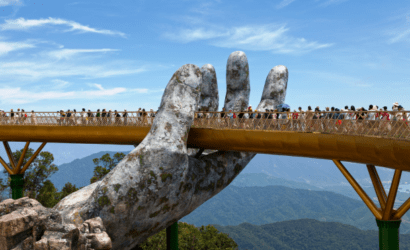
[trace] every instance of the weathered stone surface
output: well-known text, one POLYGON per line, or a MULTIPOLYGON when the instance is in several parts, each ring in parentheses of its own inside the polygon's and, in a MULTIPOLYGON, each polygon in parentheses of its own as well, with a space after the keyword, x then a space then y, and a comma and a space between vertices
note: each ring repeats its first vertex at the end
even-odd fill
MULTIPOLYGON (((7 221, 8 215, 14 212, 20 213, 25 208, 35 212, 24 212, 33 216, 37 213, 37 219, 31 229, 32 235, 28 234, 20 239, 13 247, 31 237, 34 249, 51 249, 51 247, 61 249, 114 249, 129 250, 148 238, 171 225, 223 190, 246 166, 255 154, 246 152, 220 151, 207 153, 195 158, 187 151, 187 139, 194 116, 194 112, 198 109, 201 85, 204 78, 199 68, 191 63, 179 68, 172 77, 164 91, 159 110, 145 139, 120 162, 116 167, 101 180, 66 197, 52 209, 45 209, 29 200, 5 201, 0 205, 1 220, 7 221)), ((227 92, 225 100, 225 109, 237 111, 248 106, 250 90, 249 83, 249 69, 246 56, 243 52, 234 52, 229 56, 227 68, 227 92)), ((264 89, 274 89, 270 84, 278 84, 277 81, 269 81, 264 89)), ((272 99, 263 97, 261 106, 268 105, 266 99, 272 99)), ((212 89, 212 86, 203 86, 204 89, 212 89)), ((213 81, 205 81, 208 85, 212 85, 213 81)), ((213 95, 211 90, 206 96, 213 95)), ((25 224, 20 228, 29 228, 25 224)), ((277 95, 274 99, 282 96, 277 95)), ((19 217, 15 217, 17 222, 19 217)))
POLYGON ((59 211, 41 206, 36 200, 25 197, 17 200, 8 199, 0 203, 0 208, 6 214, 0 217, 0 228, 1 232, 0 241, 0 250, 29 250, 36 249, 41 250, 64 249, 68 250, 75 249, 103 249, 105 250, 112 249, 111 239, 106 232, 101 218, 97 217, 86 221, 78 227, 73 224, 63 223, 61 215, 59 211), (84 228, 91 229, 86 231, 84 228))
POLYGON ((214 67, 210 64, 206 64, 201 67, 202 79, 201 88, 201 92, 199 101, 198 108, 202 109, 203 108, 208 108, 208 111, 218 111, 219 103, 219 98, 217 80, 216 73, 214 67))
POLYGON ((240 51, 235 52, 231 53, 228 59, 226 71, 226 79, 227 89, 224 106, 226 110, 239 111, 248 107, 250 91, 249 71, 249 67, 247 58, 244 52, 240 51))
POLYGON ((288 80, 288 70, 284 65, 279 65, 272 68, 269 73, 266 79, 264 88, 260 104, 258 105, 256 109, 263 112, 267 109, 275 109, 279 104, 283 104, 285 100, 286 93, 288 80))

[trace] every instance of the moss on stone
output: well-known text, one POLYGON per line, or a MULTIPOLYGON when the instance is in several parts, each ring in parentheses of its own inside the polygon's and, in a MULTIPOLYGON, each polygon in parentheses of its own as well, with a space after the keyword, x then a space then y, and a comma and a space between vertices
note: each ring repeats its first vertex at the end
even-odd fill
POLYGON ((130 202, 131 201, 133 203, 139 202, 138 201, 137 193, 136 189, 132 188, 130 188, 127 193, 127 196, 130 202))
POLYGON ((116 208, 112 207, 111 206, 110 213, 115 214, 115 209, 116 208))
POLYGON ((243 168, 240 164, 236 164, 234 168, 234 170, 235 174, 239 174, 240 172, 243 168))
POLYGON ((143 156, 144 155, 140 154, 139 157, 140 166, 143 166, 144 165, 143 156))
POLYGON ((158 168, 161 170, 163 170, 163 167, 158 168))
POLYGON ((164 182, 165 182, 167 178, 171 178, 172 180, 172 174, 166 173, 164 173, 160 175, 163 183, 164 182))
POLYGON ((165 205, 162 209, 162 211, 168 212, 171 208, 167 205, 169 204, 165 204, 165 205))
POLYGON ((100 207, 103 207, 111 204, 111 203, 108 197, 106 196, 100 196, 102 197, 98 198, 98 203, 100 207))
POLYGON ((191 180, 192 179, 193 182, 195 180, 197 176, 193 173, 191 180))
POLYGON ((155 178, 156 178, 156 175, 155 174, 151 169, 150 174, 151 176, 155 178))
POLYGON ((168 123, 167 121, 165 128, 168 132, 171 132, 172 127, 171 123, 168 123))
POLYGON ((117 193, 120 188, 122 186, 120 184, 116 184, 114 185, 114 189, 117 193))
POLYGON ((160 212, 161 210, 158 211, 153 213, 148 216, 151 218, 156 217, 160 212))
POLYGON ((179 202, 175 203, 177 204, 172 205, 172 211, 178 204, 179 206, 179 202))
POLYGON ((139 205, 137 209, 140 210, 144 209, 144 207, 140 206, 139 205))
POLYGON ((159 200, 160 204, 161 204, 168 201, 169 199, 168 198, 164 196, 165 197, 161 197, 159 200))
POLYGON ((187 192, 185 191, 190 191, 192 188, 192 184, 190 183, 188 183, 184 185, 184 188, 183 193, 187 192))

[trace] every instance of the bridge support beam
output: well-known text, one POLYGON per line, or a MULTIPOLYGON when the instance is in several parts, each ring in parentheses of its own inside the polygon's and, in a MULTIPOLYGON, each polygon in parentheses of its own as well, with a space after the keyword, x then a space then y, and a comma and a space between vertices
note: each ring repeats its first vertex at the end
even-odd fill
POLYGON ((178 221, 166 228, 166 234, 167 246, 167 250, 178 250, 178 221))
POLYGON ((377 171, 374 165, 366 165, 381 207, 378 208, 351 175, 339 160, 333 160, 333 161, 358 194, 364 202, 369 208, 376 218, 376 222, 379 229, 379 250, 399 250, 399 227, 401 222, 401 218, 410 208, 410 198, 405 201, 397 210, 393 209, 394 203, 396 197, 400 179, 401 178, 402 170, 396 169, 393 178, 388 196, 387 195, 378 175, 377 171))
POLYGON ((46 144, 46 142, 43 142, 33 155, 30 158, 22 168, 24 158, 28 149, 30 142, 26 142, 26 144, 20 157, 17 163, 14 158, 8 142, 7 141, 3 141, 4 146, 10 162, 11 169, 1 157, 0 155, 0 162, 9 174, 10 174, 11 180, 10 186, 12 190, 12 199, 18 199, 23 197, 24 178, 24 174, 27 169, 35 159, 46 144))

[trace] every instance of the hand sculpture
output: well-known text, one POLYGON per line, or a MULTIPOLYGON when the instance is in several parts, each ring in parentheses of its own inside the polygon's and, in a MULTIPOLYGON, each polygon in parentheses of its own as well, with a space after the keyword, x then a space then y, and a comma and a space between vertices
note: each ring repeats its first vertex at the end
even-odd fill
MULTIPOLYGON (((124 158, 116 167, 101 180, 79 190, 64 198, 52 209, 43 208, 26 197, 15 201, 7 200, 0 204, 0 229, 0 240, 11 246, 19 244, 19 249, 23 249, 24 237, 7 237, 1 226, 18 210, 4 212, 6 206, 1 207, 3 203, 13 204, 25 199, 26 204, 19 207, 20 211, 24 210, 32 216, 42 216, 44 222, 36 234, 30 234, 35 249, 50 249, 46 246, 63 242, 67 249, 115 249, 128 250, 143 242, 149 237, 168 227, 190 213, 206 201, 220 192, 240 173, 256 154, 247 152, 219 151, 201 155, 187 152, 187 139, 194 116, 199 107, 208 107, 210 111, 217 110, 219 100, 215 70, 211 64, 204 65, 201 69, 191 64, 186 64, 175 72, 164 91, 159 110, 148 134, 141 143, 124 158)), ((246 56, 243 52, 237 51, 230 54, 227 65, 227 90, 224 107, 228 110, 239 111, 248 106, 250 91, 249 68, 246 56)), ((286 94, 288 72, 286 66, 277 66, 272 68, 266 80, 262 98, 257 110, 272 109, 283 102, 286 94)), ((30 220, 25 218, 26 224, 30 224, 30 220)), ((31 228, 39 228, 36 224, 31 228)))

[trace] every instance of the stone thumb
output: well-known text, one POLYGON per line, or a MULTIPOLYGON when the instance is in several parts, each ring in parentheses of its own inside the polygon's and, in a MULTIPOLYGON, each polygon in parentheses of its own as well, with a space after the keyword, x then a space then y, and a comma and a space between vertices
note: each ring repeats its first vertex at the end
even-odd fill
POLYGON ((169 82, 164 92, 158 112, 156 115, 148 135, 144 139, 139 146, 139 148, 149 147, 150 148, 165 148, 169 151, 178 151, 181 153, 186 153, 187 138, 194 118, 194 114, 197 109, 199 99, 201 92, 200 88, 202 81, 202 74, 198 66, 191 64, 185 64, 176 71, 169 82))

